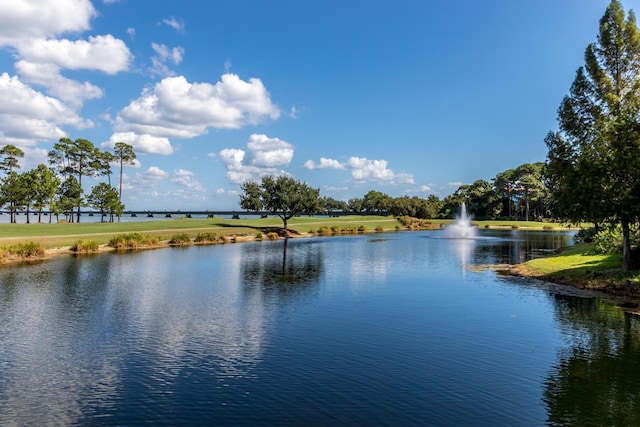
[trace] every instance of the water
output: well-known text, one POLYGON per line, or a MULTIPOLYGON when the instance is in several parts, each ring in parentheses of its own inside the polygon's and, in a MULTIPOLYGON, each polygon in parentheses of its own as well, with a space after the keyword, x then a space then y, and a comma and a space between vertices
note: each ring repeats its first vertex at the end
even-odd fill
POLYGON ((476 232, 477 228, 471 224, 472 216, 467 214, 466 205, 462 202, 460 210, 460 215, 456 217, 455 221, 447 226, 445 230, 445 235, 447 238, 458 239, 464 239, 468 238, 472 239, 478 236, 476 232))
POLYGON ((501 278, 490 271, 472 272, 465 265, 512 262, 539 254, 540 250, 569 244, 570 233, 478 230, 477 239, 443 240, 441 231, 387 233, 360 236, 289 240, 284 262, 282 241, 164 249, 124 254, 105 254, 84 258, 63 257, 35 265, 0 270, 0 425, 184 425, 188 424, 239 425, 640 425, 640 330, 638 321, 599 299, 562 296, 526 281, 501 278))

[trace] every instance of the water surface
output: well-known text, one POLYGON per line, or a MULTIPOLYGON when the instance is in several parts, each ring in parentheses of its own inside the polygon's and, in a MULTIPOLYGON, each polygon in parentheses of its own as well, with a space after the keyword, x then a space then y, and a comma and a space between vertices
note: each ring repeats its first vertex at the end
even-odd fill
POLYGON ((283 241, 163 249, 124 254, 109 253, 87 258, 61 257, 29 267, 0 269, 0 425, 50 424, 113 425, 174 425, 197 424, 236 425, 639 425, 639 322, 600 299, 562 296, 530 283, 497 277, 493 271, 471 272, 464 265, 518 261, 570 243, 570 233, 479 230, 478 240, 445 240, 438 231, 388 233, 357 236, 289 240, 285 259, 283 241))

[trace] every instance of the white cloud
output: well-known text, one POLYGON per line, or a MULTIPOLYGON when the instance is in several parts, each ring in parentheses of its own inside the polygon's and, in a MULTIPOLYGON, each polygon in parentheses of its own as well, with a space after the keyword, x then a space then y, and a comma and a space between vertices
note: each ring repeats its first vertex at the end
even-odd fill
POLYGON ((13 45, 18 41, 34 38, 45 38, 68 32, 78 32, 88 30, 90 26, 90 20, 98 14, 89 0, 57 0, 53 1, 31 0, 0 1, 0 45, 13 45))
POLYGON ((171 27, 175 30, 179 32, 183 32, 185 26, 184 22, 173 17, 165 19, 164 20, 163 18, 162 23, 171 27))
POLYGON ((88 82, 83 83, 63 77, 60 73, 60 69, 55 64, 50 64, 34 63, 23 60, 16 62, 15 67, 23 80, 27 82, 40 85, 48 88, 50 94, 55 96, 77 108, 81 107, 85 100, 99 98, 103 96, 102 89, 88 82))
POLYGON ((313 160, 308 160, 304 163, 303 167, 310 170, 319 169, 345 169, 345 165, 336 160, 322 157, 317 165, 313 160))
POLYGON ((117 132, 112 135, 108 141, 101 144, 102 148, 113 148, 117 142, 124 142, 133 146, 135 152, 138 153, 169 155, 173 153, 173 149, 168 139, 164 137, 157 137, 146 134, 137 134, 133 132, 117 132))
POLYGON ((111 35, 104 36, 91 36, 86 40, 79 40, 73 41, 65 39, 58 40, 54 39, 33 39, 17 44, 20 56, 31 62, 53 64, 62 68, 75 70, 80 69, 101 71, 111 75, 128 70, 133 57, 131 53, 123 41, 115 38, 111 35))
POLYGON ((394 172, 387 167, 388 163, 386 160, 370 160, 366 158, 354 157, 350 157, 347 162, 347 166, 351 171, 351 178, 357 181, 367 181, 371 180, 380 181, 386 181, 393 184, 413 184, 414 182, 412 175, 404 173, 395 174, 394 172))
POLYGON ((270 138, 262 134, 252 134, 247 143, 248 152, 240 149, 223 149, 219 154, 220 159, 225 165, 227 169, 227 178, 234 183, 241 183, 250 180, 256 180, 266 175, 282 175, 287 174, 279 168, 289 165, 293 157, 294 151, 293 146, 285 141, 275 138, 270 138))
POLYGON ((150 69, 151 74, 166 77, 176 75, 167 65, 167 62, 172 62, 175 66, 182 62, 184 54, 184 48, 177 46, 179 47, 170 48, 163 44, 152 43, 152 48, 157 55, 151 56, 152 65, 150 69))
POLYGON ((169 175, 170 174, 156 166, 151 166, 144 172, 140 174, 136 174, 142 176, 147 179, 153 180, 155 181, 165 179, 169 177, 169 175))
POLYGON ((57 99, 46 96, 21 82, 17 77, 11 77, 6 73, 1 73, 0 78, 0 124, 0 144, 32 145, 40 141, 48 141, 55 140, 68 135, 59 127, 63 125, 70 125, 80 129, 92 127, 93 123, 83 119, 57 99))
POLYGON ((128 27, 127 30, 126 29, 128 35, 132 38, 134 38, 136 34, 136 29, 133 27, 128 27))
POLYGON ((271 102, 269 94, 260 80, 253 78, 247 82, 242 80, 235 74, 224 74, 219 82, 214 85, 209 83, 190 83, 182 76, 166 78, 156 84, 153 89, 144 90, 139 98, 133 101, 118 113, 115 124, 116 132, 130 132, 137 135, 147 135, 159 138, 191 138, 207 133, 209 128, 224 129, 237 129, 250 124, 256 124, 266 118, 277 119, 280 114, 279 109, 271 102))
POLYGON ((200 182, 195 179, 195 174, 190 171, 182 169, 178 169, 174 171, 174 176, 171 180, 171 182, 178 185, 186 188, 193 191, 200 192, 204 192, 205 190, 204 186, 200 182))

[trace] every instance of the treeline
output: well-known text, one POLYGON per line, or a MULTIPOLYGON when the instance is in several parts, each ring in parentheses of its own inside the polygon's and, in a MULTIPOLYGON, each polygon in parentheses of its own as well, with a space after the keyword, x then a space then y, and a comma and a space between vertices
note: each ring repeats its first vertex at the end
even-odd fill
POLYGON ((445 218, 452 218, 459 213, 461 204, 465 203, 469 212, 477 219, 547 220, 554 218, 554 204, 547 186, 548 181, 545 162, 527 163, 500 173, 490 182, 483 180, 478 180, 471 184, 462 185, 453 193, 442 200, 433 194, 425 198, 404 196, 395 198, 378 191, 371 190, 361 198, 353 198, 346 202, 327 197, 322 198, 324 212, 329 215, 338 212, 360 213, 415 217, 424 219, 445 218))
POLYGON ((65 219, 70 222, 80 221, 80 211, 82 207, 91 207, 102 213, 102 221, 108 214, 110 222, 121 215, 124 210, 124 205, 121 200, 122 190, 122 169, 124 165, 133 164, 136 156, 131 145, 121 142, 116 143, 113 152, 101 150, 85 139, 70 140, 62 137, 48 154, 49 165, 39 164, 36 168, 19 173, 21 158, 25 156, 22 150, 13 145, 6 145, 0 149, 0 170, 6 174, 0 181, 0 207, 7 209, 10 214, 10 223, 16 223, 16 212, 25 212, 27 216, 26 222, 30 223, 30 213, 37 213, 40 223, 43 211, 50 211, 49 223, 54 214, 59 221, 59 215, 64 215, 65 219), (107 177, 107 183, 102 182, 94 186, 86 196, 82 186, 82 177, 107 177), (112 165, 118 165, 120 169, 120 184, 118 190, 111 185, 112 165))

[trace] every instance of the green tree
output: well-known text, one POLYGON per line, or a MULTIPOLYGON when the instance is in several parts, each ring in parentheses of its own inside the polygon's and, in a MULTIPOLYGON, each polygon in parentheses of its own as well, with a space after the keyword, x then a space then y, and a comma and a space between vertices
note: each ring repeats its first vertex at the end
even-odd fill
POLYGON ((74 208, 82 203, 82 190, 75 176, 68 176, 66 180, 62 182, 57 192, 56 209, 57 212, 64 213, 68 221, 73 222, 73 212, 74 208))
POLYGON ((326 214, 330 216, 336 211, 347 212, 349 209, 347 202, 337 200, 331 197, 324 197, 320 200, 322 201, 322 206, 323 210, 326 214))
POLYGON ((631 10, 625 19, 625 13, 619 1, 612 0, 600 21, 598 42, 588 45, 585 54, 585 66, 579 68, 568 95, 564 97, 558 111, 559 131, 549 133, 545 139, 548 149, 548 166, 553 193, 560 213, 567 219, 574 221, 590 221, 612 225, 620 224, 623 231, 623 269, 628 271, 631 267, 630 227, 638 218, 640 211, 640 67, 640 40, 635 15, 631 10))
POLYGON ((24 157, 24 152, 20 149, 13 145, 9 144, 0 149, 0 170, 7 172, 9 174, 15 169, 19 169, 20 167, 18 158, 24 157))
POLYGON ((104 166, 103 157, 100 150, 94 146, 92 142, 85 139, 77 139, 72 141, 68 138, 61 138, 59 141, 49 153, 50 163, 57 165, 59 171, 66 175, 69 174, 77 176, 77 181, 81 190, 81 194, 79 199, 77 199, 77 222, 80 222, 80 218, 82 199, 82 176, 95 176, 100 173, 104 166))
POLYGON ((101 222, 104 222, 104 216, 108 214, 112 217, 110 221, 113 221, 113 215, 120 215, 124 209, 124 207, 121 202, 117 190, 106 183, 100 183, 93 187, 91 193, 87 196, 87 200, 90 206, 91 206, 98 210, 101 214, 101 222))
POLYGON ((43 164, 39 164, 36 168, 30 171, 32 178, 34 207, 38 212, 38 222, 41 222, 42 212, 47 205, 51 208, 53 200, 60 185, 60 180, 54 172, 54 171, 43 164))
POLYGON ((0 186, 0 204, 8 208, 10 215, 10 223, 16 223, 16 212, 24 208, 25 204, 25 200, 28 196, 28 188, 23 174, 19 174, 14 171, 10 171, 2 180, 0 186))
MULTIPOLYGON (((119 198, 122 203, 122 189, 123 167, 125 165, 134 165, 135 163, 136 155, 134 151, 132 146, 123 142, 117 142, 114 147, 114 151, 116 159, 118 159, 120 164, 119 187, 119 198)), ((118 220, 120 220, 120 216, 118 216, 118 220)))
POLYGON ((265 211, 279 216, 283 222, 283 227, 286 233, 288 220, 297 215, 307 212, 310 206, 319 206, 320 196, 320 190, 312 188, 302 181, 297 181, 290 177, 282 176, 275 178, 271 176, 264 176, 259 184, 253 181, 249 181, 242 184, 241 189, 243 194, 240 195, 240 205, 242 209, 257 211, 265 211))

